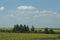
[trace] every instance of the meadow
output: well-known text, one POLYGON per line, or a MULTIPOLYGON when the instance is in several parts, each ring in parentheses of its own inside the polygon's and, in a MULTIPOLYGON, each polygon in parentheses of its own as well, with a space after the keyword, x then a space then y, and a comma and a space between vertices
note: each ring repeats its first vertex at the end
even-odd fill
MULTIPOLYGON (((43 39, 50 39, 54 40, 52 39, 60 37, 60 34, 50 34, 38 33, 15 33, 9 32, 11 33, 7 32, 0 32, 0 40, 35 40, 40 39, 38 40, 43 39)), ((0 30, 13 30, 10 28, 0 28, 0 30)), ((60 29, 54 29, 55 32, 60 32, 60 29)), ((43 31, 45 30, 41 28, 42 32, 43 31)), ((40 30, 36 28, 35 30, 40 30)))
POLYGON ((18 40, 31 39, 36 39, 47 38, 51 39, 52 38, 58 38, 56 37, 60 36, 60 34, 42 34, 30 33, 0 33, 0 40, 18 40))

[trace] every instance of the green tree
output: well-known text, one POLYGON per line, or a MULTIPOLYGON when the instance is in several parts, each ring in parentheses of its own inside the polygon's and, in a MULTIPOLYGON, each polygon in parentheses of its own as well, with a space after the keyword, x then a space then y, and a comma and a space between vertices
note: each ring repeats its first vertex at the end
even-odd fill
POLYGON ((27 30, 27 28, 25 24, 24 23, 23 31, 26 32, 27 30))
POLYGON ((31 27, 31 32, 34 32, 35 30, 34 26, 31 27))
POLYGON ((29 26, 27 24, 26 31, 29 32, 29 26))
POLYGON ((23 32, 23 25, 21 23, 19 27, 19 32, 23 32))
POLYGON ((45 28, 45 33, 48 34, 49 34, 49 32, 48 28, 45 28))
POLYGON ((18 23, 17 25, 14 25, 13 32, 18 32, 19 27, 18 23))
POLYGON ((54 33, 53 29, 50 29, 49 32, 50 34, 54 34, 54 33))

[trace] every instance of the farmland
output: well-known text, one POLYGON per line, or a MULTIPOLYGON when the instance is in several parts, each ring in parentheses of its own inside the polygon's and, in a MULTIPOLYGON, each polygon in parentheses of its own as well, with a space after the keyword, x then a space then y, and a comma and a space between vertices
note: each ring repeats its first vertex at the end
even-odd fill
MULTIPOLYGON (((38 40, 43 39, 51 39, 60 37, 60 34, 51 34, 39 33, 17 33, 9 32, 11 33, 7 32, 0 32, 0 40, 31 40, 35 39, 33 40, 40 39, 38 40)), ((12 28, 0 28, 0 30, 12 30, 12 28)), ((44 28, 35 28, 35 30, 39 30, 39 29, 43 31, 44 31, 44 28)), ((55 29, 54 27, 54 32, 60 32, 60 29, 55 29)))
POLYGON ((58 38, 56 37, 60 36, 60 34, 41 34, 29 33, 0 33, 0 40, 17 40, 21 39, 21 40, 25 39, 29 39, 42 38, 58 38))

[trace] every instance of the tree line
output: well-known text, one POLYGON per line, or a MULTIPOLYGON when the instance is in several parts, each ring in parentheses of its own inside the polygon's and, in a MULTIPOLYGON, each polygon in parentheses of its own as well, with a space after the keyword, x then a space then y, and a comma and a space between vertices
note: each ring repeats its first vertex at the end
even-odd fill
MULTIPOLYGON (((36 30, 36 29, 32 24, 32 27, 30 29, 29 26, 24 24, 25 25, 20 24, 20 25, 17 24, 13 26, 15 27, 11 30, 0 30, 0 32, 10 32, 14 33, 12 32, 19 33, 39 33, 52 34, 59 34, 53 30, 55 29, 49 28, 51 29, 47 28, 43 28, 44 31, 43 31, 40 29, 36 30)), ((59 33, 60 35, 60 32, 59 33)))
POLYGON ((44 27, 44 31, 43 31, 39 29, 40 30, 35 30, 35 27, 33 25, 30 29, 29 26, 24 24, 25 25, 19 24, 21 25, 16 24, 18 25, 14 25, 13 32, 24 33, 43 33, 50 34, 54 34, 55 33, 51 27, 51 29, 45 28, 44 27))

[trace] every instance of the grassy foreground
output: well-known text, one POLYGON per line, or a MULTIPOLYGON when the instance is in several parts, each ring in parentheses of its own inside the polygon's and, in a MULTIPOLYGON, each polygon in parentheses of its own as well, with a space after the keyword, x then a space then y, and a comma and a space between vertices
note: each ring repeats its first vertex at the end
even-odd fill
MULTIPOLYGON (((0 32, 0 40, 27 40, 31 39, 29 40, 34 39, 34 40, 37 39, 48 38, 58 38, 56 37, 60 36, 60 34, 47 34, 35 33, 10 33, 4 32, 0 32)), ((12 30, 12 28, 0 28, 0 30, 12 30)), ((54 32, 60 32, 60 29, 54 29, 54 32)), ((39 30, 39 29, 43 31, 44 31, 44 27, 43 29, 41 28, 42 29, 38 28, 40 29, 36 28, 35 30, 39 30)), ((52 40, 53 40, 54 39, 52 39, 52 40)))
POLYGON ((41 34, 29 33, 0 33, 0 40, 18 40, 23 39, 21 40, 25 39, 29 39, 38 38, 55 38, 59 36, 60 36, 60 34, 41 34))

